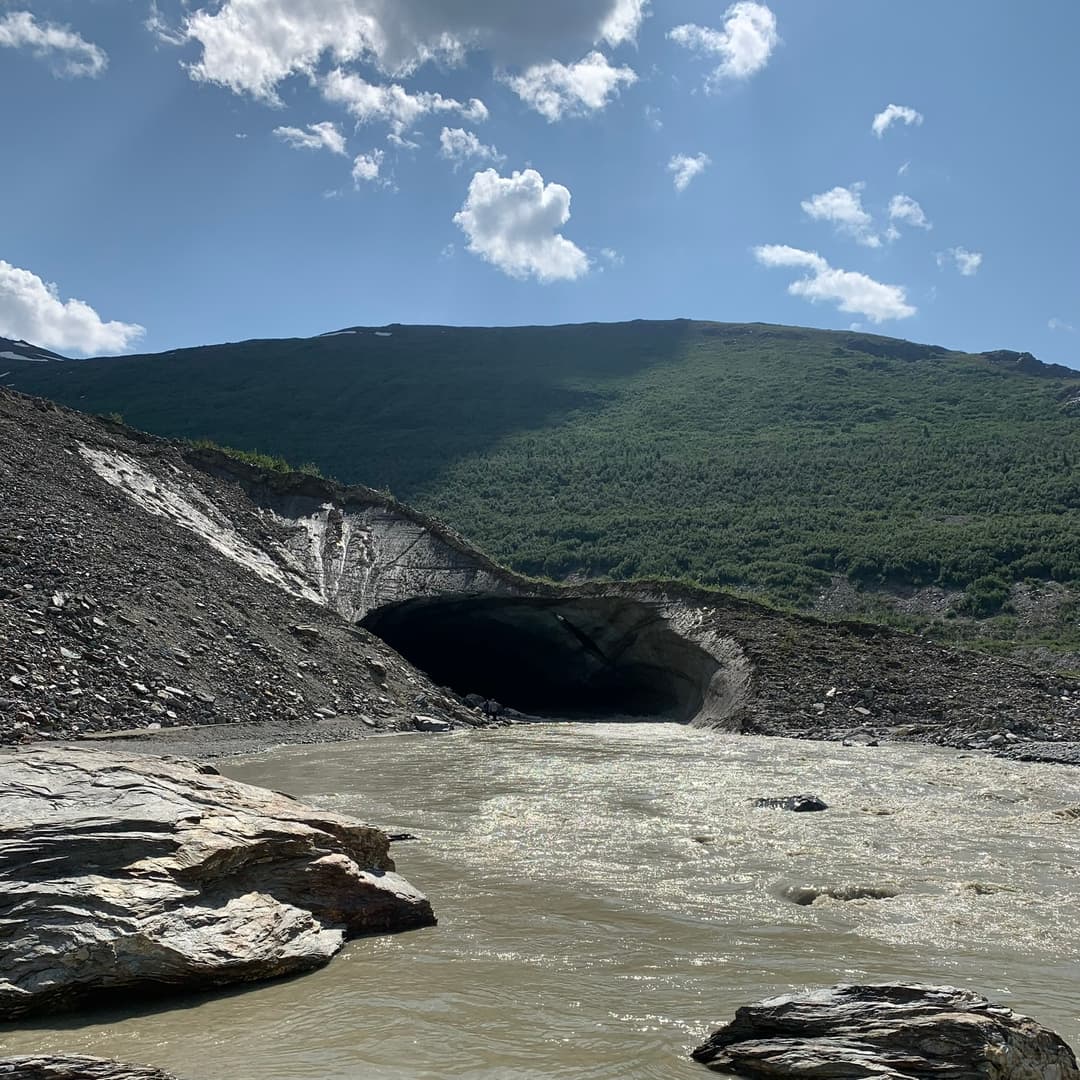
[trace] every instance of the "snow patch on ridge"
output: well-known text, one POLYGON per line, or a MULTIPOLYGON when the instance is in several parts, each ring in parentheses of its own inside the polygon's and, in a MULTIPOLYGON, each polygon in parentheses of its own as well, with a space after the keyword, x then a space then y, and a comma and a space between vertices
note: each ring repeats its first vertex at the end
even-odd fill
POLYGON ((49 357, 36 357, 10 351, 4 351, 0 353, 0 359, 9 360, 24 360, 34 362, 49 362, 49 357))
POLYGON ((200 537, 214 549, 268 582, 297 597, 322 604, 323 596, 304 576, 295 558, 284 548, 277 547, 278 561, 243 537, 210 501, 173 466, 168 466, 175 475, 173 484, 149 472, 133 458, 116 451, 100 450, 83 445, 78 448, 83 457, 102 479, 125 494, 147 512, 170 520, 200 537))

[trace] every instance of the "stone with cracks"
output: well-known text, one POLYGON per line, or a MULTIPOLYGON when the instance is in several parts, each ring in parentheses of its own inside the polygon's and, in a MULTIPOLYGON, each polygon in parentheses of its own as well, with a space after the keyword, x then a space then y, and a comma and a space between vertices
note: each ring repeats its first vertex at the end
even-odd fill
POLYGON ((0 753, 0 1013, 0 1019, 70 1008, 108 995, 213 987, 306 971, 327 962, 349 937, 434 924, 428 900, 395 872, 385 833, 332 812, 314 809, 284 795, 228 780, 210 768, 187 761, 80 748, 44 747, 0 753))
POLYGON ((751 1078, 790 1078, 794 1080, 834 1080, 868 1077, 909 1080, 1080 1080, 1075 1055, 1061 1038, 1032 1019, 995 1004, 973 992, 949 987, 886 984, 865 986, 845 985, 768 999, 739 1009, 733 1019, 690 1055, 711 1070, 751 1078))

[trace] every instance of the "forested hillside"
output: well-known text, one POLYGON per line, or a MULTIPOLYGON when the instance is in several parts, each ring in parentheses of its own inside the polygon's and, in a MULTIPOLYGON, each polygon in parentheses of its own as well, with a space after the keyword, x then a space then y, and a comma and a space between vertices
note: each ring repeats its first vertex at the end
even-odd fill
POLYGON ((1080 374, 1015 353, 969 355, 871 335, 770 326, 673 321, 541 328, 475 329, 397 326, 304 339, 247 342, 147 356, 60 363, 11 362, 6 383, 93 412, 120 412, 126 422, 151 431, 280 455, 294 463, 313 463, 330 476, 380 487, 443 518, 503 562, 536 575, 682 576, 705 584, 743 587, 776 599, 807 605, 838 573, 863 584, 964 586, 969 614, 989 614, 1001 607, 1011 582, 1028 578, 1080 582, 1080 374))

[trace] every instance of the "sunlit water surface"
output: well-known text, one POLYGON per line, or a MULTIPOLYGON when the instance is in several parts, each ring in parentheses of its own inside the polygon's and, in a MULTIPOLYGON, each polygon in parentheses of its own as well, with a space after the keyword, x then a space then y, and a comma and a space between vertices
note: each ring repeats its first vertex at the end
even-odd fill
POLYGON ((361 744, 285 749, 226 764, 225 772, 423 839, 394 847, 400 870, 428 893, 441 921, 436 929, 354 942, 325 969, 305 977, 219 995, 189 996, 159 1005, 40 1020, 0 1032, 6 1051, 50 1050, 89 1053, 167 1067, 188 1080, 442 1080, 446 1078, 674 1078, 706 1075, 685 1052, 742 1003, 791 988, 858 980, 919 980, 971 987, 1038 1018, 1077 1045, 1080 1037, 1080 822, 1053 812, 1080 803, 1080 771, 898 746, 869 748, 726 736, 672 725, 556 724, 453 736, 370 739, 361 744), (750 798, 813 791, 831 804, 826 813, 797 814, 751 808, 750 798), (893 898, 793 903, 808 888, 895 890, 893 898))

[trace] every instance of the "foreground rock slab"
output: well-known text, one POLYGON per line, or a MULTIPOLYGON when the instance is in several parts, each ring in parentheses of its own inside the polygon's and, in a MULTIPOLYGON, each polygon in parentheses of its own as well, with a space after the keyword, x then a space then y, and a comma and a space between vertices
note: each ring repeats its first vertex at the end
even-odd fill
POLYGON ((954 1080, 1080 1080, 1075 1054, 1061 1038, 1032 1020, 965 990, 948 987, 885 984, 864 986, 848 985, 768 999, 739 1009, 733 1019, 690 1055, 714 1071, 754 1078, 838 1078, 881 1077, 891 1080, 924 1080, 930 1076, 954 1080))
POLYGON ((234 782, 195 762, 81 748, 46 747, 0 752, 0 1019, 69 1008, 112 994, 205 988, 302 972, 326 963, 349 937, 431 925, 435 920, 428 900, 395 872, 386 834, 340 815, 306 806, 287 796, 234 782))
POLYGON ((153 1068, 123 1064, 100 1058, 77 1056, 32 1056, 0 1059, 0 1077, 4 1080, 176 1080, 175 1076, 153 1068))

